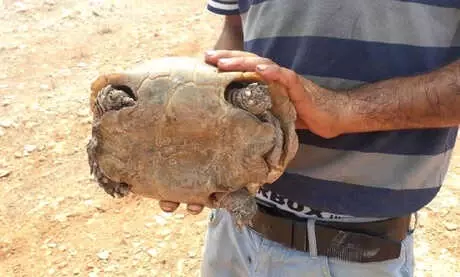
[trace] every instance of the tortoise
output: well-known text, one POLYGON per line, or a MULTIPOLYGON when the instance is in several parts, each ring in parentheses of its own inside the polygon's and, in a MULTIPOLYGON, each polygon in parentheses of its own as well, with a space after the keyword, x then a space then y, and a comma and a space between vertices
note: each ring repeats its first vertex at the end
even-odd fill
POLYGON ((277 83, 267 83, 255 72, 223 72, 199 59, 190 57, 159 57, 124 71, 99 76, 91 85, 90 107, 93 115, 91 137, 87 145, 88 160, 91 172, 101 187, 109 194, 115 197, 122 197, 131 192, 135 194, 159 200, 198 204, 211 208, 226 208, 239 226, 249 224, 257 209, 255 195, 261 186, 272 183, 280 177, 298 150, 298 138, 295 131, 296 112, 286 93, 286 88, 277 83))

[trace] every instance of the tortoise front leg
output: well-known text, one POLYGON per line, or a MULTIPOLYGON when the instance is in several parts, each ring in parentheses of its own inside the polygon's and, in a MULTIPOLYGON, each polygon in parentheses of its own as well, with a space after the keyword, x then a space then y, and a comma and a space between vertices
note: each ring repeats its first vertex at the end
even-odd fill
POLYGON ((122 90, 114 88, 110 85, 108 85, 99 92, 96 99, 96 113, 94 117, 92 128, 92 136, 86 147, 87 149, 88 160, 90 168, 90 174, 94 175, 100 187, 104 188, 104 191, 114 197, 122 197, 127 195, 130 190, 128 185, 124 183, 118 183, 113 181, 106 177, 99 166, 97 159, 97 153, 100 140, 101 142, 99 129, 100 124, 100 120, 104 113, 113 110, 118 110, 122 108, 135 105, 135 99, 128 93, 122 90))
POLYGON ((247 85, 241 84, 231 84, 226 92, 226 98, 229 102, 235 106, 245 110, 257 116, 260 115, 272 107, 271 97, 269 91, 268 86, 263 84, 257 83, 251 83, 247 85))
POLYGON ((101 90, 98 94, 96 100, 96 106, 99 118, 106 112, 112 110, 118 110, 122 108, 135 105, 135 99, 128 93, 120 89, 117 89, 110 85, 108 85, 101 90))

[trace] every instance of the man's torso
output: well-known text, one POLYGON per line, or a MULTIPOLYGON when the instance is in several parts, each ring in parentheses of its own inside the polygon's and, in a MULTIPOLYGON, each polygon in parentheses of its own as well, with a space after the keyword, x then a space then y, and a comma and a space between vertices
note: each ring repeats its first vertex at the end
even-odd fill
MULTIPOLYGON (((271 0, 240 0, 237 6, 243 20, 244 42, 245 50, 267 57, 324 87, 336 90, 348 89, 374 82, 400 76, 409 76, 433 70, 460 58, 460 4, 456 1, 416 0, 412 1, 378 0, 271 0)), ((273 206, 302 217, 316 217, 332 220, 368 220, 403 215, 416 211, 433 199, 439 190, 447 171, 457 132, 457 128, 438 128, 440 129, 405 130, 344 135, 337 138, 326 140, 306 131, 298 131, 300 146, 298 154, 284 175, 273 184, 267 185, 256 195, 261 204, 273 206)))

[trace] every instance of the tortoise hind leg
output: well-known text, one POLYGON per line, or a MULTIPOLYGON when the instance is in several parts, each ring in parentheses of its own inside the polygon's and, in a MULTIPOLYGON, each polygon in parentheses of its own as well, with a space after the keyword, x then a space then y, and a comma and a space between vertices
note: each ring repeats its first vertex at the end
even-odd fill
POLYGON ((253 195, 245 188, 238 189, 239 190, 224 194, 218 201, 218 207, 226 209, 231 215, 234 222, 240 229, 244 226, 248 225, 251 221, 257 211, 257 204, 255 199, 253 195))

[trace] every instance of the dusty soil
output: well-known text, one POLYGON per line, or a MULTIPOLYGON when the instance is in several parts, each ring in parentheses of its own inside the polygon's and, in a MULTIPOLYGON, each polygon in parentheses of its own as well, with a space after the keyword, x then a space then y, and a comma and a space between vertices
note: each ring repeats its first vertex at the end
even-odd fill
MULTIPOLYGON (((90 177, 84 148, 89 136, 91 118, 88 109, 89 84, 98 74, 122 69, 156 56, 199 55, 214 44, 222 19, 205 11, 205 1, 152 1, 144 0, 132 1, 72 0, 22 1, 0 0, 0 179, 0 276, 198 276, 208 212, 196 216, 188 215, 182 207, 175 215, 160 212, 156 201, 131 196, 123 199, 113 199, 102 191, 90 177)), ((421 211, 420 226, 416 233, 416 276, 460 276, 460 259, 459 234, 460 158, 458 150, 441 193, 430 205, 421 211)))

